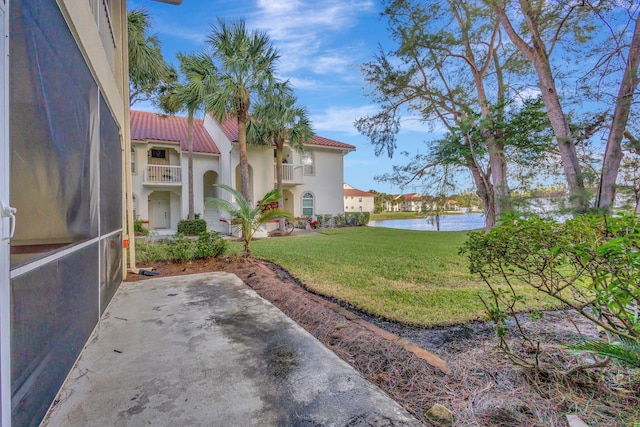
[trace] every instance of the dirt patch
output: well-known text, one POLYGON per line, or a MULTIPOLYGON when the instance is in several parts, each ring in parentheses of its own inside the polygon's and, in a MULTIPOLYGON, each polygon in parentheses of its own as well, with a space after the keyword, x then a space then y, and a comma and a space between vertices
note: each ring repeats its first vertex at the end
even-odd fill
MULTIPOLYGON (((630 426, 640 421, 640 373, 611 368, 597 374, 582 371, 556 378, 542 378, 522 369, 514 367, 497 348, 492 327, 482 321, 452 327, 427 329, 404 326, 369 317, 308 292, 301 282, 277 265, 255 259, 228 258, 179 264, 162 263, 153 266, 160 276, 191 274, 213 271, 233 272, 263 297, 271 302, 388 394, 426 425, 439 425, 424 414, 436 402, 453 411, 455 426, 567 426, 566 414, 578 414, 589 426, 630 426), (378 332, 364 321, 408 340, 446 360, 448 374, 403 345, 378 332), (621 374, 625 379, 624 387, 619 387, 621 374), (615 388, 610 381, 617 377, 615 388)), ((536 321, 527 321, 526 326, 549 338, 551 346, 579 337, 578 331, 597 336, 597 332, 579 317, 566 312, 553 312, 536 321)), ((147 276, 129 275, 127 281, 146 280, 147 276)), ((570 367, 574 360, 567 358, 556 362, 570 367)))

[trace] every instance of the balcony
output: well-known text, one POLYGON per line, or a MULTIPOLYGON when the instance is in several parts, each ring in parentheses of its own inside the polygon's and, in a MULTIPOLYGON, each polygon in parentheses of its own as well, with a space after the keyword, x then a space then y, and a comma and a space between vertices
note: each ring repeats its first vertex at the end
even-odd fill
POLYGON ((155 165, 147 165, 144 172, 143 183, 147 185, 182 186, 182 170, 181 166, 155 165))
MULTIPOLYGON (((282 181, 284 185, 299 185, 304 183, 304 177, 303 173, 304 167, 302 164, 285 164, 287 163, 279 165, 282 167, 282 181)), ((274 164, 274 181, 278 180, 277 179, 277 164, 274 164)))

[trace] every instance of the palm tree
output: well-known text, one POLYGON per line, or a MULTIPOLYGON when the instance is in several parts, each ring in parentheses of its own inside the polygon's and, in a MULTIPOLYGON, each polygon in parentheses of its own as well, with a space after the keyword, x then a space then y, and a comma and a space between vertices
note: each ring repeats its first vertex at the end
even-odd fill
POLYGON ((174 114, 180 111, 186 111, 188 115, 188 133, 187 137, 188 151, 188 219, 194 218, 193 149, 193 139, 194 117, 195 113, 204 109, 207 97, 211 95, 215 89, 216 73, 215 67, 210 56, 204 53, 188 55, 178 53, 181 71, 185 77, 185 83, 175 83, 165 87, 160 99, 160 106, 167 113, 174 114))
POLYGON ((235 200, 237 206, 230 201, 218 198, 208 198, 204 201, 207 205, 227 212, 231 215, 231 225, 237 230, 241 231, 244 242, 244 256, 250 256, 250 244, 255 233, 262 225, 272 220, 282 218, 292 218, 290 213, 279 208, 273 209, 268 209, 269 205, 279 200, 281 195, 277 188, 270 191, 253 207, 249 201, 239 192, 231 187, 223 184, 214 184, 214 186, 219 187, 231 193, 235 200))
POLYGON ((227 114, 237 120, 240 151, 241 194, 249 201, 249 171, 247 155, 247 126, 251 104, 251 97, 261 93, 264 87, 273 79, 275 63, 279 57, 279 53, 272 45, 266 33, 257 31, 253 32, 248 31, 243 20, 227 23, 220 19, 218 28, 214 27, 207 40, 211 48, 219 73, 218 86, 215 95, 211 97, 207 104, 207 109, 221 122, 227 119, 227 114))
MULTIPOLYGON (((311 140, 314 135, 306 109, 297 104, 297 99, 288 81, 272 83, 271 87, 266 91, 260 103, 255 106, 252 117, 256 125, 259 135, 263 142, 273 144, 276 154, 276 170, 277 188, 282 195, 283 191, 283 154, 285 142, 294 150, 300 152, 304 151, 304 144, 311 140)), ((278 203, 280 209, 284 208, 282 196, 278 203)), ((280 219, 280 230, 284 230, 284 219, 280 219)))
POLYGON ((158 38, 154 35, 150 35, 151 18, 147 10, 143 8, 129 10, 127 17, 127 23, 129 67, 130 107, 137 102, 154 98, 161 86, 173 82, 176 77, 176 71, 166 63, 162 55, 158 38))

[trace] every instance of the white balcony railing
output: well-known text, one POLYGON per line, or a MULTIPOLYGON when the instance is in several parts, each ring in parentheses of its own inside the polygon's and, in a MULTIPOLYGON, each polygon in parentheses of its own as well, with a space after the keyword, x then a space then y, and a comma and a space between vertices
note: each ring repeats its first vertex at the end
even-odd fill
POLYGON ((181 166, 153 165, 147 165, 145 171, 144 178, 144 182, 148 184, 161 184, 178 185, 182 183, 182 170, 181 166))
MULTIPOLYGON (((284 184, 303 184, 303 165, 297 164, 281 164, 282 170, 282 178, 284 184)), ((274 182, 277 178, 277 164, 274 164, 274 182)))

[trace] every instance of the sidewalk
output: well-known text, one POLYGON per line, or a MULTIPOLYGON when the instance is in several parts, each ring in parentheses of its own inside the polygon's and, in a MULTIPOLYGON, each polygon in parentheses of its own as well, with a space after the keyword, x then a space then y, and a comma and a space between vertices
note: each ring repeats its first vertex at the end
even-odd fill
POLYGON ((205 273, 195 275, 160 278, 122 284, 58 396, 42 426, 275 426, 422 426, 396 403, 268 302, 260 297, 236 276, 228 273, 205 273))

